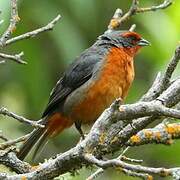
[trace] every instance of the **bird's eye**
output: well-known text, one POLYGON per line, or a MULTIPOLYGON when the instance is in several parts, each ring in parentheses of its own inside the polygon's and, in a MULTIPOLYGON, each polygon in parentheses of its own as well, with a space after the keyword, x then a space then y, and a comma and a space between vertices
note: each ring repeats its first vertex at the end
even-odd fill
POLYGON ((133 36, 132 36, 129 38, 133 41, 138 41, 137 37, 133 36))
POLYGON ((131 36, 130 39, 130 40, 133 45, 137 45, 137 44, 139 41, 141 39, 135 36, 131 36))

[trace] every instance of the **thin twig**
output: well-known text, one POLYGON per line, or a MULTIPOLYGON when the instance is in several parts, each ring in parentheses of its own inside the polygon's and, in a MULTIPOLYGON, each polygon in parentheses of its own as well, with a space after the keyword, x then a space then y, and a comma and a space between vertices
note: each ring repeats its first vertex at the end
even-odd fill
POLYGON ((9 27, 7 29, 1 37, 0 40, 0 46, 4 46, 7 40, 15 30, 16 29, 16 25, 17 23, 20 19, 18 15, 17 1, 19 0, 11 0, 11 15, 9 27))
POLYGON ((165 90, 166 89, 170 82, 170 80, 172 76, 172 75, 176 68, 180 60, 180 46, 179 44, 176 48, 175 52, 168 65, 162 78, 162 87, 163 85, 165 90))
POLYGON ((37 29, 30 32, 28 32, 24 34, 17 36, 6 41, 5 45, 8 45, 24 39, 32 38, 39 34, 44 32, 47 31, 52 30, 54 26, 59 20, 61 17, 61 15, 57 15, 57 17, 56 17, 49 23, 45 26, 37 29))
POLYGON ((6 61, 5 60, 1 60, 0 63, 1 64, 5 64, 6 61))
POLYGON ((161 168, 147 167, 139 165, 129 164, 120 160, 115 159, 103 161, 98 159, 94 156, 90 154, 85 154, 84 156, 87 161, 100 167, 104 169, 111 167, 115 167, 119 168, 120 167, 124 169, 139 173, 155 174, 157 175, 166 177, 167 176, 172 176, 172 174, 176 171, 180 169, 180 168, 168 168, 170 169, 165 168, 161 168))
POLYGON ((135 30, 136 26, 136 24, 134 24, 130 27, 129 31, 133 32, 135 30))
POLYGON ((180 46, 179 44, 176 48, 175 52, 168 65, 166 69, 164 74, 162 76, 160 72, 159 72, 153 84, 146 94, 141 98, 141 101, 150 101, 158 97, 162 91, 166 89, 170 82, 170 80, 174 71, 176 68, 180 60, 180 46))
POLYGON ((33 133, 28 133, 30 134, 27 134, 18 138, 13 140, 9 140, 5 142, 1 143, 0 144, 0 150, 3 150, 18 143, 23 141, 27 140, 27 138, 33 133))
POLYGON ((7 109, 3 107, 1 108, 0 109, 0 114, 2 114, 2 115, 11 117, 19 121, 19 122, 28 124, 36 128, 44 128, 44 126, 40 124, 39 124, 35 121, 30 120, 16 114, 7 110, 7 109))
POLYGON ((0 20, 0 24, 1 26, 4 22, 4 20, 0 20))
POLYGON ((8 138, 4 136, 1 130, 0 131, 0 139, 2 139, 4 141, 8 141, 8 138))
MULTIPOLYGON (((22 51, 21 53, 13 55, 5 54, 4 53, 0 53, 0 58, 8 59, 16 62, 20 64, 26 64, 28 63, 21 59, 21 58, 24 54, 22 51)), ((1 61, 1 63, 4 63, 6 61, 1 61)))
POLYGON ((141 160, 137 159, 135 159, 124 156, 123 155, 120 159, 120 160, 129 162, 134 163, 142 163, 144 161, 140 159, 141 160))
POLYGON ((164 9, 168 7, 172 4, 172 1, 170 0, 164 0, 164 2, 159 5, 155 6, 148 7, 146 8, 142 8, 138 7, 139 3, 138 0, 133 0, 132 3, 132 4, 130 8, 127 13, 126 12, 123 16, 122 10, 118 9, 115 12, 115 13, 108 26, 108 30, 113 30, 119 28, 121 24, 127 20, 132 16, 137 14, 138 13, 142 13, 146 12, 153 11, 161 9, 164 9), (122 13, 117 13, 117 12, 121 12, 122 13))
MULTIPOLYGON (((102 168, 98 168, 93 174, 89 176, 86 180, 94 180, 95 179, 104 173, 104 169, 102 168)), ((124 155, 129 149, 131 147, 127 146, 129 147, 126 147, 123 151, 117 158, 117 159, 121 159, 124 155)))
POLYGON ((87 178, 85 179, 88 180, 94 180, 95 179, 104 173, 104 169, 102 168, 98 168, 96 171, 87 178))
POLYGON ((144 180, 153 180, 153 177, 148 174, 141 173, 137 172, 139 173, 135 172, 133 172, 133 171, 122 168, 121 167, 121 171, 125 174, 129 176, 136 177, 140 178, 144 180))
POLYGON ((155 11, 160 9, 164 9, 170 6, 171 4, 172 6, 173 1, 171 0, 163 0, 165 1, 161 4, 156 6, 154 6, 143 8, 138 8, 136 12, 137 13, 141 13, 151 11, 155 11))

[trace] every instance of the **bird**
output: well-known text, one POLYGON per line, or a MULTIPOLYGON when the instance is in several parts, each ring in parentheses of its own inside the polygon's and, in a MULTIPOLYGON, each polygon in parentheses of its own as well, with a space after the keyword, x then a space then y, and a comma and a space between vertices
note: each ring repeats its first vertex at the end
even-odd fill
POLYGON ((150 45, 148 41, 142 38, 141 35, 136 32, 126 30, 122 31, 118 30, 113 30, 115 31, 106 32, 98 37, 95 43, 90 47, 81 53, 66 70, 51 92, 49 101, 42 115, 41 124, 44 125, 44 128, 35 129, 24 143, 18 152, 17 157, 22 160, 24 159, 35 144, 37 144, 35 151, 35 156, 41 146, 43 146, 48 139, 61 133, 65 129, 70 127, 74 124, 80 134, 84 139, 84 136, 81 125, 88 124, 93 124, 103 111, 110 106, 113 101, 119 98, 124 101, 128 93, 130 87, 134 79, 134 57, 142 47, 150 45))

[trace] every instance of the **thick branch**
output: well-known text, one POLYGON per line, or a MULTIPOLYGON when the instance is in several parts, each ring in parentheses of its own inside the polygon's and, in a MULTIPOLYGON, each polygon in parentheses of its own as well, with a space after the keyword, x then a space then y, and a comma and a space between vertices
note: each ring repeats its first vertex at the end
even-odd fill
POLYGON ((134 146, 153 143, 158 143, 168 145, 172 144, 172 140, 178 138, 180 138, 180 123, 164 124, 162 123, 157 126, 153 128, 147 129, 145 129, 139 132, 135 135, 131 137, 129 141, 127 143, 128 146, 134 146))
MULTIPOLYGON (((58 176, 60 174, 62 174, 68 171, 68 172, 77 168, 79 168, 85 163, 84 159, 82 155, 82 148, 79 146, 76 147, 60 155, 56 155, 58 156, 54 159, 51 159, 38 166, 35 170, 30 172, 28 168, 26 171, 26 173, 17 175, 5 175, 6 180, 17 180, 22 179, 35 180, 35 179, 42 180, 46 177, 46 179, 51 179, 58 176)), ((9 165, 10 168, 13 165, 9 165)), ((1 179, 1 175, 0 177, 1 179)))
MULTIPOLYGON (((18 173, 23 173, 30 172, 31 168, 31 167, 28 163, 20 161, 16 156, 14 152, 12 152, 11 148, 10 150, 4 151, 0 151, 0 164, 6 165, 7 167, 11 167, 12 170, 18 173)), ((4 175, 0 173, 0 179, 2 179, 2 175, 4 175)), ((6 176, 5 173, 4 176, 6 176)))
MULTIPOLYGON (((158 117, 154 116, 137 119, 135 123, 133 123, 133 127, 130 125, 128 125, 116 135, 115 139, 113 139, 114 133, 108 134, 108 140, 105 133, 107 131, 105 130, 110 128, 113 122, 117 122, 120 117, 117 112, 116 106, 111 106, 111 108, 107 109, 99 118, 95 123, 87 137, 78 145, 74 148, 68 151, 61 155, 59 155, 53 160, 49 160, 48 162, 44 163, 36 170, 30 173, 19 175, 14 176, 15 178, 19 178, 24 176, 29 178, 32 177, 39 179, 43 179, 44 176, 51 178, 68 171, 72 169, 77 169, 81 167, 87 161, 84 161, 82 153, 85 152, 92 153, 98 156, 104 153, 112 152, 126 144, 127 140, 134 134, 145 127, 148 124, 158 117)), ((163 92, 162 97, 164 104, 170 107, 176 103, 178 103, 180 99, 173 99, 172 96, 179 98, 180 94, 179 92, 180 84, 177 79, 167 90, 163 92)), ((123 117, 123 111, 119 112, 123 117)))
MULTIPOLYGON (((155 120, 161 117, 154 115, 149 117, 144 117, 137 119, 133 120, 131 124, 129 124, 121 130, 118 134, 118 136, 116 133, 116 136, 112 144, 112 146, 117 146, 121 144, 121 145, 128 141, 131 136, 137 133, 141 130, 143 129, 149 124, 155 120)), ((164 91, 160 97, 162 99, 163 99, 164 104, 170 107, 175 105, 176 104, 180 102, 180 85, 179 81, 175 81, 166 91, 164 91)))
MULTIPOLYGON (((151 115, 158 116, 164 116, 169 117, 176 118, 180 119, 180 111, 175 109, 168 108, 163 105, 162 106, 162 102, 158 100, 153 100, 155 101, 147 102, 140 102, 133 104, 131 104, 121 105, 119 109, 121 111, 117 113, 118 120, 131 120, 135 118, 138 118, 146 116, 153 116, 151 115)), ((178 91, 180 91, 180 86, 176 88, 178 88, 178 91)), ((180 84, 180 80, 176 83, 179 84, 180 84)))

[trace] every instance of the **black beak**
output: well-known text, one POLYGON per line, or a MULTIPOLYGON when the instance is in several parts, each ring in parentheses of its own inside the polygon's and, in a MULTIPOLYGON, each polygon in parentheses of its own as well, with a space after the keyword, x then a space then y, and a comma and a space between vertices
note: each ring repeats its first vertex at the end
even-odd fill
POLYGON ((141 46, 149 46, 150 44, 150 42, 146 41, 148 40, 142 39, 140 41, 139 39, 138 45, 141 46))

